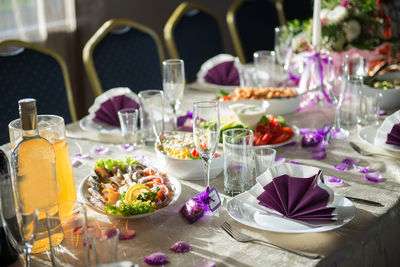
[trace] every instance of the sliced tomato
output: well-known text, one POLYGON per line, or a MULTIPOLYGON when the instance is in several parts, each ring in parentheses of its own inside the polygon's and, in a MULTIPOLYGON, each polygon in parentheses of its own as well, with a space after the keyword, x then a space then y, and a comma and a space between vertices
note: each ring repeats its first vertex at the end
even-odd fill
POLYGON ((290 138, 294 136, 294 130, 292 128, 288 127, 282 127, 282 131, 290 136, 290 138))
POLYGON ((223 101, 229 101, 232 99, 227 95, 223 95, 219 98, 223 101))
POLYGON ((275 138, 272 142, 272 144, 277 144, 282 143, 288 140, 289 138, 290 140, 290 136, 288 134, 284 133, 282 133, 282 134, 275 138))
POLYGON ((270 139, 271 135, 268 133, 266 133, 262 136, 261 141, 262 145, 267 145, 270 139))
POLYGON ((195 157, 199 157, 199 152, 194 148, 191 153, 192 156, 195 157))

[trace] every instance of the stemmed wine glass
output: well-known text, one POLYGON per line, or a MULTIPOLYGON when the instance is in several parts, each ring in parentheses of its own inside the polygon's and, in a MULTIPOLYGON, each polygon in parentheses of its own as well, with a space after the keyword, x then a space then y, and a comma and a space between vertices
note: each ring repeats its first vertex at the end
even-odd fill
POLYGON ((214 101, 201 101, 193 103, 193 127, 194 143, 198 152, 201 157, 203 161, 206 181, 205 182, 207 188, 209 185, 210 169, 210 165, 213 158, 218 145, 220 132, 219 104, 218 102, 214 101))
POLYGON ((289 67, 291 55, 292 51, 291 50, 292 37, 293 39, 292 33, 286 28, 288 27, 284 25, 275 28, 274 50, 275 50, 276 55, 278 63, 283 66, 284 71, 287 72, 289 67))
POLYGON ((334 105, 335 109, 335 120, 334 124, 333 129, 341 132, 346 133, 341 127, 340 114, 340 110, 341 104, 343 100, 346 87, 348 83, 346 70, 344 67, 342 75, 340 75, 335 71, 335 67, 333 59, 329 56, 327 66, 327 76, 326 91, 328 95, 331 99, 334 105))
POLYGON ((163 85, 164 93, 168 102, 171 106, 173 110, 173 128, 176 129, 177 125, 177 121, 176 112, 178 109, 180 104, 183 97, 184 90, 185 84, 184 61, 180 59, 169 59, 164 61, 163 62, 163 85))

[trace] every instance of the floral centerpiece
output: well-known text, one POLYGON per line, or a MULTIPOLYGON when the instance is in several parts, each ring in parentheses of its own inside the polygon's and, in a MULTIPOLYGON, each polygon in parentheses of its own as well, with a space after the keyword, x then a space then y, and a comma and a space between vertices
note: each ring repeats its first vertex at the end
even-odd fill
MULTIPOLYGON (((382 19, 378 15, 378 10, 375 0, 352 0, 348 1, 336 0, 323 0, 321 3, 321 9, 320 13, 322 38, 321 39, 321 48, 328 51, 334 51, 338 52, 345 51, 355 48, 361 50, 373 50, 382 44, 386 41, 384 34, 383 23, 382 19)), ((304 21, 295 20, 288 22, 288 29, 292 36, 294 36, 293 43, 294 51, 298 53, 311 50, 311 41, 313 28, 312 18, 304 21)))

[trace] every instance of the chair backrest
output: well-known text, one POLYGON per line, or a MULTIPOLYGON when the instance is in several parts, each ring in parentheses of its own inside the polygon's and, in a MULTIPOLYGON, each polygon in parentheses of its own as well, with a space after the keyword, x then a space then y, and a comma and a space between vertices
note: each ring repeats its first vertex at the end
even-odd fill
POLYGON ((49 49, 21 41, 15 40, 0 41, 0 73, 0 90, 1 94, 0 101, 0 144, 9 142, 8 125, 12 120, 19 118, 18 107, 18 100, 24 98, 31 97, 37 99, 38 110, 38 114, 51 114, 58 115, 64 118, 66 124, 77 120, 70 80, 66 65, 60 55, 49 49), (4 52, 7 50, 12 52, 4 52))
POLYGON ((220 28, 216 16, 209 10, 195 3, 187 2, 182 2, 175 10, 167 22, 164 28, 164 37, 170 58, 179 58, 184 60, 186 79, 187 82, 192 82, 196 80, 196 75, 203 63, 210 58, 223 52, 223 45, 220 28))
POLYGON ((142 90, 149 89, 162 89, 162 79, 161 64, 164 59, 164 55, 159 37, 152 29, 128 19, 112 19, 105 22, 88 41, 85 45, 83 51, 83 60, 95 97, 112 88, 119 87, 127 87, 136 93, 142 90))
POLYGON ((242 63, 253 62, 253 52, 260 50, 274 50, 274 28, 285 23, 285 17, 282 4, 283 0, 235 0, 228 10, 226 18, 230 34, 234 45, 235 51, 242 63))
POLYGON ((304 20, 308 19, 313 16, 313 1, 311 0, 284 0, 284 8, 285 16, 287 21, 293 20, 295 19, 304 20))

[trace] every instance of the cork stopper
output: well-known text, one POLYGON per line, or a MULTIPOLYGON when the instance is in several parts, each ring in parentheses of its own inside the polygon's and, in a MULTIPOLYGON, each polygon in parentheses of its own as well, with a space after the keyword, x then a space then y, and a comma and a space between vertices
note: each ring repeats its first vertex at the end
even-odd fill
POLYGON ((25 98, 27 99, 22 99, 18 101, 19 106, 19 110, 21 121, 21 128, 24 130, 32 130, 37 128, 37 115, 36 100, 32 98, 25 98))

